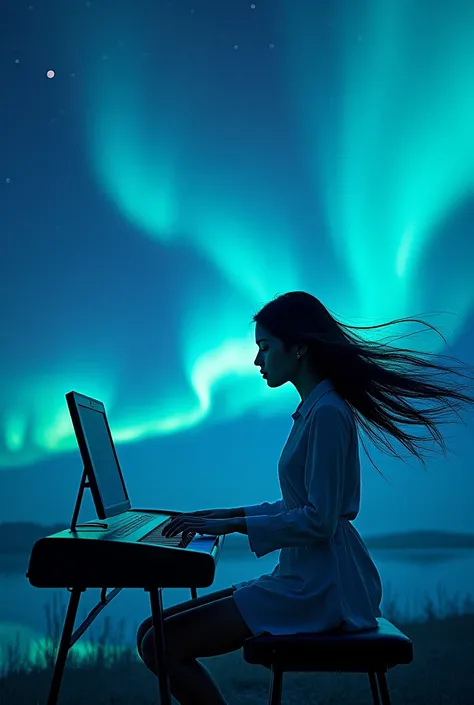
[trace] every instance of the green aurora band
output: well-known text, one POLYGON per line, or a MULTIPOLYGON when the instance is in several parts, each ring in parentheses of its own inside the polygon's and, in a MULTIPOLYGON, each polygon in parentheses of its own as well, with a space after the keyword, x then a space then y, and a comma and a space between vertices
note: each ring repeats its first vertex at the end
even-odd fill
MULTIPOLYGON (((172 345, 182 356, 187 392, 170 389, 129 418, 113 404, 120 379, 120 365, 112 350, 95 352, 94 364, 83 365, 83 354, 65 351, 53 375, 23 377, 9 408, 4 409, 0 469, 30 465, 55 454, 77 450, 63 394, 72 388, 105 401, 117 444, 183 431, 207 421, 217 392, 224 398, 219 417, 230 420, 251 413, 274 415, 286 410, 294 392, 288 385, 276 391, 267 388, 255 373, 253 331, 248 325, 252 312, 276 294, 295 289, 311 290, 334 311, 345 311, 345 320, 362 325, 414 314, 422 300, 417 281, 419 265, 434 255, 433 242, 449 215, 472 194, 474 176, 474 2, 414 3, 410 0, 368 0, 355 18, 347 11, 337 30, 338 80, 336 104, 321 103, 318 82, 324 70, 305 2, 281 4, 280 18, 287 28, 280 69, 301 137, 307 173, 311 174, 315 202, 322 203, 328 225, 329 243, 341 264, 347 284, 328 272, 324 256, 315 258, 311 277, 302 273, 307 247, 296 235, 284 201, 274 189, 267 163, 253 152, 244 159, 245 145, 235 145, 221 154, 203 139, 198 126, 204 119, 203 85, 189 78, 189 60, 148 74, 140 54, 144 30, 132 17, 116 15, 118 26, 96 29, 96 48, 115 36, 126 37, 127 56, 91 66, 84 87, 86 103, 91 106, 85 134, 91 170, 100 188, 117 210, 144 236, 155 240, 157 249, 186 246, 204 257, 237 296, 223 302, 201 286, 190 294, 181 325, 181 338, 172 345), (163 96, 164 110, 151 110, 147 97, 151 88, 163 96)), ((460 319, 450 323, 450 336, 457 336, 474 300, 473 282, 461 272, 429 299, 430 306, 456 312, 460 319)), ((160 43, 159 29, 153 28, 154 43, 160 43)))

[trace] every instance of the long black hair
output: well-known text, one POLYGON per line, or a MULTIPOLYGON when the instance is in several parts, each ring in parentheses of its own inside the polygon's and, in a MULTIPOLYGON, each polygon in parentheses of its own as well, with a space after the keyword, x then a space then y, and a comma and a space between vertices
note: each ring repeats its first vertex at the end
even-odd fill
MULTIPOLYGON (((376 447, 389 455, 403 460, 388 438, 387 433, 398 441, 426 467, 423 454, 428 452, 434 441, 446 456, 446 445, 437 423, 449 423, 443 416, 448 411, 452 412, 463 422, 457 411, 464 405, 474 404, 474 397, 466 391, 467 385, 455 381, 456 377, 474 380, 471 367, 452 357, 394 347, 381 341, 366 340, 353 331, 377 329, 403 322, 421 323, 439 334, 446 343, 444 336, 432 325, 414 318, 403 318, 373 326, 351 326, 336 320, 317 298, 303 291, 285 293, 272 300, 253 316, 253 320, 283 342, 286 353, 296 344, 307 344, 310 363, 321 377, 330 379, 336 391, 351 406, 357 426, 365 431, 376 447), (429 437, 419 437, 399 427, 399 423, 412 427, 423 427, 429 431, 429 437), (409 400, 430 401, 431 408, 417 409, 409 400), (440 363, 441 358, 456 363, 458 367, 440 363)), ((373 466, 382 474, 372 460, 361 436, 362 445, 373 466)))

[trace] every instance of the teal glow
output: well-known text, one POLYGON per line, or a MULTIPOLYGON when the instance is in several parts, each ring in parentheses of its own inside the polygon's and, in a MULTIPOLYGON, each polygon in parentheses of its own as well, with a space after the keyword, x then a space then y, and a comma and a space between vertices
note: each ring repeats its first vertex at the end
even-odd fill
MULTIPOLYGON (((418 269, 444 220, 474 192, 474 98, 472 91, 474 76, 474 3, 458 2, 414 3, 409 0, 368 0, 345 12, 338 31, 336 51, 340 52, 341 68, 332 105, 321 104, 318 86, 327 66, 321 62, 313 24, 308 22, 306 3, 283 3, 289 34, 287 53, 289 84, 299 123, 309 146, 308 157, 315 184, 320 184, 334 247, 343 259, 356 291, 359 315, 387 319, 418 310, 418 269), (321 120, 322 109, 330 113, 329 119, 321 120)), ((430 308, 442 307, 463 316, 473 307, 474 291, 471 272, 443 286, 440 301, 430 301, 430 308)), ((459 332, 460 321, 454 323, 453 333, 459 332)))
MULTIPOLYGON (((419 33, 421 9, 410 0, 370 0, 338 22, 336 47, 339 69, 333 102, 321 102, 320 80, 325 71, 305 2, 280 2, 280 17, 287 31, 281 62, 282 77, 292 104, 308 173, 313 177, 314 202, 323 202, 332 248, 343 264, 347 279, 343 285, 327 271, 324 252, 316 241, 312 253, 296 231, 284 195, 275 191, 267 163, 251 148, 236 165, 234 152, 220 154, 194 127, 195 120, 203 124, 201 85, 185 81, 189 63, 151 73, 141 59, 141 31, 124 15, 99 39, 102 46, 117 36, 125 37, 131 50, 109 63, 92 64, 84 86, 84 103, 91 107, 85 118, 84 139, 92 177, 116 210, 142 234, 156 243, 156 252, 187 247, 206 259, 234 296, 217 300, 202 286, 192 292, 192 277, 174 354, 181 355, 186 391, 168 388, 151 404, 127 417, 114 404, 121 371, 113 349, 97 356, 87 367, 73 360, 68 350, 56 366, 56 375, 24 377, 9 407, 0 411, 5 450, 0 453, 0 469, 28 465, 58 453, 76 451, 76 444, 64 399, 65 392, 73 388, 105 401, 117 444, 181 432, 205 423, 219 398, 219 419, 232 420, 246 414, 278 414, 297 398, 289 386, 273 391, 262 384, 253 363, 256 352, 249 322, 254 311, 278 293, 299 288, 311 291, 346 321, 363 325, 417 313, 422 309, 417 272, 444 221, 474 189, 474 3, 441 3, 428 4, 429 33, 419 33), (313 257, 313 278, 303 273, 304 262, 313 257), (39 407, 47 389, 48 411, 39 407)), ((438 300, 430 300, 430 310, 454 311, 459 317, 439 326, 453 340, 474 303, 473 283, 462 275, 440 288, 438 300)), ((156 45, 166 39, 153 27, 156 45)))

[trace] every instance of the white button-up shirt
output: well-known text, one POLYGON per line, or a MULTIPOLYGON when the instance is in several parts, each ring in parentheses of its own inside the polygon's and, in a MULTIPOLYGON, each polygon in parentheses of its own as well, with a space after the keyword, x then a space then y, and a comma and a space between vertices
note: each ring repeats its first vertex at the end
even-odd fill
POLYGON ((278 471, 282 498, 276 502, 244 507, 250 548, 259 557, 280 549, 279 561, 272 573, 263 575, 256 579, 236 584, 233 598, 242 616, 253 633, 288 634, 323 631, 339 628, 345 631, 356 631, 378 627, 376 618, 381 616, 380 606, 382 589, 379 573, 360 535, 351 523, 358 515, 360 503, 360 467, 357 429, 350 406, 337 394, 329 379, 318 384, 292 415, 294 423, 279 460, 278 471))

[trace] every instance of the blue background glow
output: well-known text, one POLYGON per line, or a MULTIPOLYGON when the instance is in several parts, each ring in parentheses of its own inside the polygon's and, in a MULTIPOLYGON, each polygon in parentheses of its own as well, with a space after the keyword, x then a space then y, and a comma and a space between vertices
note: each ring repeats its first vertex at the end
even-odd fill
MULTIPOLYGON (((299 400, 292 386, 269 390, 252 364, 256 351, 250 319, 259 307, 278 293, 295 289, 311 291, 345 321, 363 326, 417 313, 441 328, 451 346, 446 351, 433 333, 403 341, 421 348, 453 354, 473 364, 474 241, 472 236, 474 169, 474 3, 396 0, 322 3, 301 0, 245 2, 139 0, 141 4, 114 0, 25 4, 5 0, 0 17, 3 96, 0 137, 1 258, 0 515, 3 521, 68 521, 80 479, 81 465, 64 397, 71 388, 105 402, 133 504, 188 510, 213 506, 237 506, 279 498, 276 465, 299 400)), ((355 525, 369 533, 420 528, 473 529, 472 413, 466 426, 446 427, 451 456, 430 461, 426 474, 414 460, 408 467, 373 450, 373 457, 391 483, 384 482, 364 457, 362 512, 355 525)))

